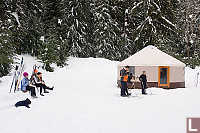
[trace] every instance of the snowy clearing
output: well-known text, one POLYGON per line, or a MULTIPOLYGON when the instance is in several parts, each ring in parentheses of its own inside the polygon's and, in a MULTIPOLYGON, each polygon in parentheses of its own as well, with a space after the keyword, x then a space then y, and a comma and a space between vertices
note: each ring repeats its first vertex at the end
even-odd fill
MULTIPOLYGON (((196 75, 198 71, 186 67, 186 84, 187 88, 167 90, 156 88, 151 88, 146 92, 152 92, 152 95, 142 96, 140 90, 134 90, 133 95, 129 98, 123 98, 119 96, 121 90, 116 86, 117 74, 117 66, 118 62, 110 61, 106 59, 94 58, 70 58, 68 62, 69 65, 63 68, 56 68, 55 72, 51 73, 46 72, 40 69, 43 73, 43 76, 48 85, 55 85, 55 90, 44 96, 36 99, 31 99, 28 93, 17 92, 15 93, 7 93, 9 92, 12 76, 7 76, 2 78, 0 84, 0 133, 46 133, 64 132, 75 133, 161 133, 184 133, 186 129, 186 117, 200 117, 200 104, 199 100, 200 90, 200 84, 196 88, 197 80, 196 75), (24 107, 16 108, 13 106, 18 100, 23 100, 28 97, 32 102, 30 110, 24 107)), ((24 56, 25 66, 25 70, 31 74, 33 65, 36 63, 36 59, 26 55, 24 56)))

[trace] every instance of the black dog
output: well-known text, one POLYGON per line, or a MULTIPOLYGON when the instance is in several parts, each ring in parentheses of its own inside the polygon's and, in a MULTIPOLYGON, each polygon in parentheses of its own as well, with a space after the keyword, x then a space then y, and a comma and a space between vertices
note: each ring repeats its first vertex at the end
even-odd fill
POLYGON ((28 108, 31 108, 28 106, 32 103, 31 102, 28 98, 26 100, 17 102, 15 105, 15 107, 24 106, 28 108))

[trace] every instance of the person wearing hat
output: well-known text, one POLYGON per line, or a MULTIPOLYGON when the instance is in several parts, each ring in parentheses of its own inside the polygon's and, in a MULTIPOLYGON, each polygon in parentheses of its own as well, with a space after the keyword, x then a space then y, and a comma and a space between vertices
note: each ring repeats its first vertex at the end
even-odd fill
POLYGON ((37 76, 38 70, 36 69, 34 69, 30 79, 31 83, 34 84, 34 77, 37 76))
POLYGON ((42 73, 40 72, 34 71, 38 73, 36 74, 34 74, 32 78, 32 81, 33 85, 37 86, 35 87, 40 87, 40 95, 43 96, 44 96, 42 92, 43 89, 44 91, 44 93, 50 93, 45 89, 52 90, 53 90, 54 87, 51 88, 45 85, 45 83, 42 79, 42 73))
POLYGON ((120 70, 120 75, 121 79, 120 77, 121 87, 121 96, 124 97, 128 96, 129 95, 128 90, 127 84, 129 71, 129 66, 126 66, 126 67, 120 70))
POLYGON ((21 82, 21 90, 24 92, 30 91, 31 92, 31 96, 34 98, 37 98, 35 90, 35 87, 32 86, 29 81, 28 77, 28 73, 26 72, 24 72, 23 75, 24 77, 21 82))

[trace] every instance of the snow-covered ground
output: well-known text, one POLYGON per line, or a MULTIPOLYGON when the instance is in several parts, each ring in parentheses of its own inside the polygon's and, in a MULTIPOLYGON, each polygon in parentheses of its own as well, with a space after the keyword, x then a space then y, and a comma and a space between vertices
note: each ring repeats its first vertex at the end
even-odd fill
MULTIPOLYGON (((46 72, 40 69, 43 73, 43 78, 46 80, 47 84, 55 86, 55 90, 50 93, 36 99, 31 99, 28 93, 16 92, 18 93, 7 93, 9 92, 12 76, 2 77, 0 85, 0 133, 67 133, 65 132, 74 133, 186 133, 186 117, 200 117, 200 104, 199 100, 200 92, 200 84, 196 88, 197 78, 196 74, 198 69, 194 70, 186 67, 186 84, 187 88, 170 90, 166 90, 157 88, 152 88, 148 90, 152 92, 152 95, 142 96, 139 90, 133 92, 133 96, 129 98, 123 98, 119 96, 120 90, 116 85, 117 69, 117 62, 110 61, 105 59, 93 58, 70 58, 68 62, 69 65, 63 68, 56 68, 55 72, 51 73, 46 72), (13 105, 18 101, 29 97, 32 101, 31 107, 30 109, 22 107, 16 109, 13 105)), ((29 56, 24 56, 25 64, 25 70, 31 74, 33 65, 37 63, 35 59, 29 56)))

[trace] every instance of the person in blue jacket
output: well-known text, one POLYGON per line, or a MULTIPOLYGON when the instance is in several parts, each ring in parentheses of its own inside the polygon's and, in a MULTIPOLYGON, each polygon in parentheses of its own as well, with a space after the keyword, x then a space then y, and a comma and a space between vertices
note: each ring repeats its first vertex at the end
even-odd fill
POLYGON ((21 82, 21 90, 24 92, 30 91, 31 93, 31 95, 33 98, 37 98, 36 94, 35 87, 34 87, 31 85, 30 85, 28 77, 28 73, 26 72, 24 72, 23 75, 24 77, 21 82))

